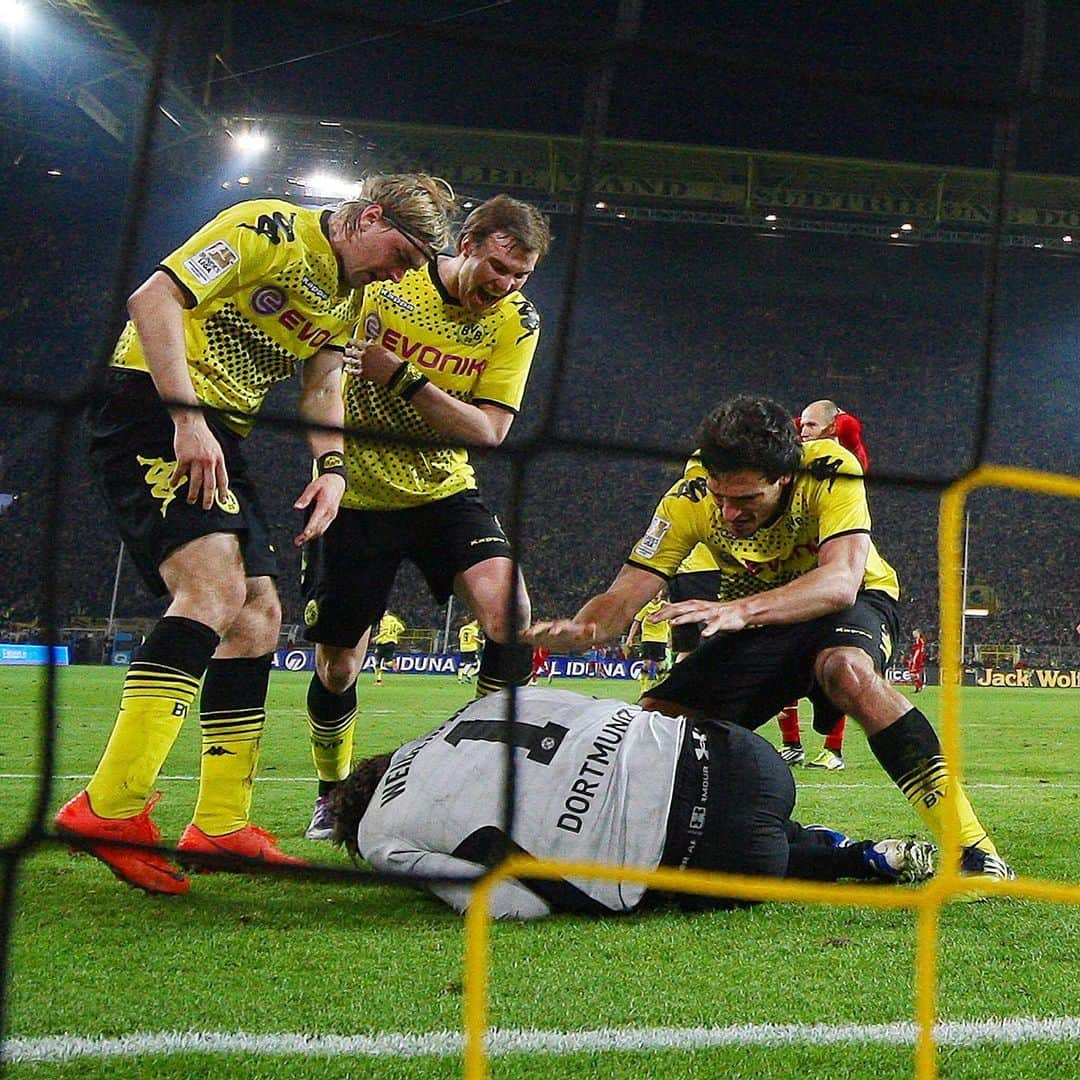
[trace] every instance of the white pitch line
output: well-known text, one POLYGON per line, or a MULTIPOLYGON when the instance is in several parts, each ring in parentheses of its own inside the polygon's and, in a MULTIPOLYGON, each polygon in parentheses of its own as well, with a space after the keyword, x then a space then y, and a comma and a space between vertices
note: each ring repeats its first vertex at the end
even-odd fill
MULTIPOLYGON (((242 1053, 280 1056, 445 1057, 461 1055, 464 1046, 461 1032, 441 1031, 423 1034, 385 1034, 370 1036, 316 1036, 299 1033, 264 1034, 197 1032, 146 1032, 111 1038, 68 1035, 40 1037, 12 1037, 0 1046, 0 1062, 33 1063, 191 1053, 242 1053)), ((604 1051, 686 1050, 728 1046, 815 1046, 844 1044, 913 1045, 918 1032, 915 1023, 903 1021, 876 1025, 777 1025, 767 1024, 704 1028, 619 1028, 572 1032, 533 1030, 490 1030, 487 1039, 488 1052, 494 1056, 523 1052, 554 1055, 604 1051)), ((964 1022, 940 1022, 934 1030, 938 1045, 965 1047, 1033 1042, 1068 1042, 1080 1040, 1080 1017, 1018 1018, 964 1022)))

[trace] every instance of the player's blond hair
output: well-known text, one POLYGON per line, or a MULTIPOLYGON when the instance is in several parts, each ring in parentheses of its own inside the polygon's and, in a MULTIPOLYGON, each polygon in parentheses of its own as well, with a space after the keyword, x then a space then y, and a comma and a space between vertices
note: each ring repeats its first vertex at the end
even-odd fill
POLYGON ((434 254, 449 247, 452 239, 452 220, 458 208, 453 188, 446 180, 426 174, 388 174, 368 176, 362 180, 360 190, 356 197, 340 205, 334 215, 344 234, 350 236, 358 230, 360 217, 365 209, 374 204, 381 206, 391 224, 405 232, 409 238, 434 254))

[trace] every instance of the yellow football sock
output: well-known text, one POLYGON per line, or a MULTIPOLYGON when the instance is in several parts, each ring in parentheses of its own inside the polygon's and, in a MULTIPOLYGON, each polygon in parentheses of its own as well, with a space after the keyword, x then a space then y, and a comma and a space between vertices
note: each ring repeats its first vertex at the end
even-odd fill
POLYGON ((200 704, 202 739, 199 792, 192 822, 207 835, 221 835, 241 829, 249 823, 253 786, 258 764, 261 736, 265 722, 265 702, 271 658, 267 657, 214 659, 208 666, 200 704))
POLYGON ((182 671, 151 661, 136 659, 130 666, 124 682, 119 712, 109 741, 97 768, 86 788, 92 809, 100 816, 108 818, 132 817, 141 811, 150 796, 157 777, 174 743, 198 688, 198 679, 182 671))

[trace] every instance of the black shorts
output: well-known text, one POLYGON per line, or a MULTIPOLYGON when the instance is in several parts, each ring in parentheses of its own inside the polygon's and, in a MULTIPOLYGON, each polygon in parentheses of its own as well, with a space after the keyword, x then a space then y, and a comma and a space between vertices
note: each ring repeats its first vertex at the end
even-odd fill
POLYGON ((326 533, 305 546, 301 582, 306 602, 304 614, 306 640, 347 648, 353 648, 366 630, 383 614, 401 561, 408 559, 418 566, 439 605, 445 603, 452 593, 454 577, 474 565, 495 557, 512 558, 512 549, 498 521, 472 489, 423 506, 391 511, 342 509, 326 533))
POLYGON ((218 498, 210 511, 186 502, 186 483, 174 493, 168 484, 175 466, 174 425, 147 373, 115 370, 109 373, 104 394, 91 411, 89 459, 113 520, 143 580, 157 596, 169 592, 157 569, 171 552, 194 539, 217 533, 238 534, 247 577, 277 576, 277 560, 267 523, 241 451, 241 438, 207 415, 207 420, 224 453, 230 492, 218 498))
MULTIPOLYGON (((692 599, 716 600, 720 598, 723 574, 718 570, 675 574, 668 583, 668 597, 670 604, 692 599)), ((677 655, 693 651, 700 642, 700 624, 692 623, 671 626, 672 650, 677 655)))
POLYGON ((397 645, 393 642, 387 642, 383 643, 376 643, 375 648, 375 657, 376 663, 384 663, 392 661, 395 655, 397 645))
POLYGON ((667 651, 667 646, 665 642, 657 641, 644 641, 640 643, 641 657, 645 660, 650 660, 662 662, 666 659, 667 651))
POLYGON ((814 663, 819 653, 830 647, 857 647, 869 654, 879 674, 885 671, 899 635, 896 601, 881 591, 863 591, 852 606, 840 612, 806 622, 748 629, 733 633, 720 633, 703 640, 698 648, 674 667, 668 678, 648 692, 650 697, 701 710, 706 716, 754 729, 764 724, 789 703, 805 696, 822 705, 828 701, 814 679, 814 663))
MULTIPOLYGON (((787 871, 789 854, 788 823, 795 804, 795 786, 790 769, 766 740, 734 724, 710 721, 688 722, 677 768, 661 866, 784 878, 787 871)), ((744 906, 747 902, 729 898, 649 891, 642 904, 647 907, 662 902, 685 908, 744 906)))

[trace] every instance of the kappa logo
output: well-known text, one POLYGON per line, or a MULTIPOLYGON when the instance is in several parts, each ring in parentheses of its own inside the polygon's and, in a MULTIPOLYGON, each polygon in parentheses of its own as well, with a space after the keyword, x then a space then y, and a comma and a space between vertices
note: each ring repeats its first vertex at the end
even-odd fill
POLYGON ((828 491, 832 491, 836 479, 843 465, 842 459, 825 456, 811 462, 808 467, 808 471, 815 480, 828 482, 828 491))
POLYGON ((510 301, 517 310, 523 332, 517 339, 516 344, 537 333, 540 325, 540 319, 538 311, 528 300, 523 299, 510 301))
MULTIPOLYGON (((137 454, 136 461, 146 470, 144 480, 150 489, 151 497, 161 501, 160 511, 162 518, 166 516, 167 510, 179 491, 189 481, 185 475, 174 488, 172 481, 177 461, 167 461, 161 458, 147 458, 137 454)), ((215 505, 224 512, 233 515, 239 514, 240 509, 239 501, 230 490, 215 492, 215 505)))
POLYGON ((160 511, 162 518, 166 516, 167 510, 179 491, 188 481, 187 477, 182 478, 175 488, 172 484, 172 478, 176 467, 177 461, 166 461, 161 458, 147 458, 137 454, 136 461, 147 470, 143 479, 150 488, 151 497, 161 501, 160 511))
POLYGON ((282 235, 290 242, 295 240, 294 224, 296 216, 295 212, 287 216, 278 210, 271 214, 260 214, 255 224, 241 223, 237 227, 252 231, 267 238, 272 245, 277 245, 281 243, 282 235))
POLYGON ((221 757, 222 756, 236 756, 235 752, 229 750, 219 745, 213 745, 203 752, 203 756, 221 757))
POLYGON ((302 287, 306 289, 321 300, 326 301, 330 300, 330 294, 317 283, 306 275, 302 277, 301 283, 302 287))

